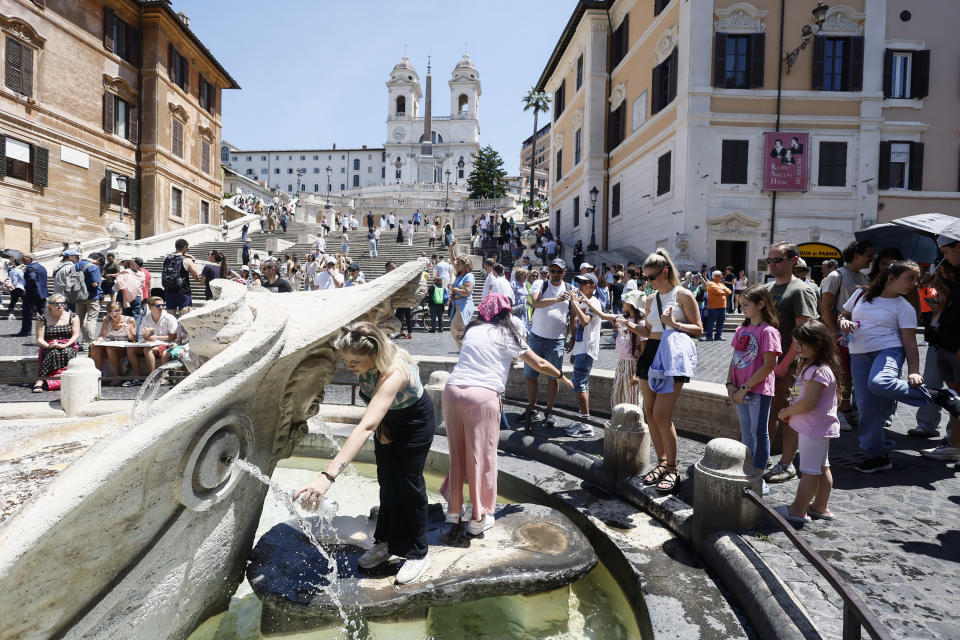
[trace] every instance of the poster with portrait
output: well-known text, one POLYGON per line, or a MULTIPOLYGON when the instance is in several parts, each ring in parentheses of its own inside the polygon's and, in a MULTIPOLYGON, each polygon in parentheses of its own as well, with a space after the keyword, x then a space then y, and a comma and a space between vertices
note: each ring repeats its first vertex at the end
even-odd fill
POLYGON ((807 151, 808 133, 777 132, 765 132, 764 137, 764 190, 779 191, 807 191, 809 168, 807 151))

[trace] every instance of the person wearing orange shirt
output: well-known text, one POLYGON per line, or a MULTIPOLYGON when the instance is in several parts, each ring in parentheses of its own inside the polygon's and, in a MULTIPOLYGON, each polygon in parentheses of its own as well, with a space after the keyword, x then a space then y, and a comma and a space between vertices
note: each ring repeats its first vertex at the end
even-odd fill
POLYGON ((707 283, 707 299, 706 324, 703 337, 699 340, 714 341, 723 341, 722 333, 725 320, 727 305, 726 301, 728 296, 732 295, 732 291, 723 283, 723 273, 717 270, 712 272, 712 281, 707 283))

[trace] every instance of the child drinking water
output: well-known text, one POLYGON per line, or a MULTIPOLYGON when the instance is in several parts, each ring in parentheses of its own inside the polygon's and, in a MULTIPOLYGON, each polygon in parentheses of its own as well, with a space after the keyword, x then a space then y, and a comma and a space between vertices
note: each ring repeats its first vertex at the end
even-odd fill
MULTIPOLYGON (((746 320, 737 329, 732 342, 734 352, 729 369, 726 390, 737 411, 741 427, 741 441, 753 452, 753 466, 762 473, 765 469, 770 453, 768 422, 771 404, 775 391, 774 369, 782 350, 774 301, 768 289, 761 285, 753 285, 742 292, 740 304, 746 320)), ((765 482, 763 482, 763 494, 769 493, 765 482)))
POLYGON ((834 516, 827 505, 833 482, 828 459, 829 439, 839 437, 839 421, 837 415, 838 384, 840 365, 835 346, 835 337, 825 325, 818 321, 811 320, 793 330, 801 369, 791 395, 797 399, 789 406, 779 412, 778 417, 798 433, 801 477, 794 502, 786 508, 786 518, 794 524, 802 524, 812 519, 834 520, 834 516))
POLYGON ((636 361, 643 351, 645 338, 638 334, 638 327, 644 326, 644 297, 639 291, 634 290, 622 296, 621 301, 622 316, 618 316, 616 323, 617 334, 615 350, 619 358, 610 400, 611 404, 611 412, 616 405, 623 403, 639 404, 639 379, 636 375, 636 361))

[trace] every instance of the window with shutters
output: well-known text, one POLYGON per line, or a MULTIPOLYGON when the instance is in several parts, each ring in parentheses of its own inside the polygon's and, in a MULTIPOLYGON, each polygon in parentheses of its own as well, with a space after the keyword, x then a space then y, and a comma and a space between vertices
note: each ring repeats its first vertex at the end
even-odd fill
POLYGON ((210 224, 210 203, 201 199, 200 204, 200 224, 210 224))
POLYGON ((563 174, 562 165, 562 149, 556 152, 556 180, 559 181, 561 180, 563 174))
POLYGON ((314 188, 313 190, 315 193, 319 192, 319 185, 318 183, 314 183, 314 188))
POLYGON ((562 210, 557 208, 556 213, 556 235, 559 236, 561 229, 561 220, 562 210))
POLYGON ((275 175, 280 174, 280 169, 278 168, 274 168, 274 173, 275 175))
POLYGON ((138 118, 137 109, 134 103, 126 100, 112 93, 106 92, 103 96, 103 126, 104 130, 127 139, 133 142, 137 142, 138 118))
POLYGON ((211 165, 210 152, 211 146, 209 142, 205 140, 201 140, 200 145, 200 167, 202 172, 209 174, 211 171, 211 165))
POLYGON ((580 198, 576 196, 573 200, 573 228, 579 227, 580 223, 580 198))
POLYGON ((224 145, 221 149, 221 161, 224 162, 228 162, 229 160, 229 148, 225 146, 224 145))
POLYGON ((885 49, 883 87, 884 98, 893 99, 906 99, 923 98, 928 95, 929 87, 930 50, 900 51, 885 49))
POLYGON ((624 101, 616 109, 609 113, 608 134, 608 151, 612 150, 622 143, 625 138, 627 133, 626 120, 626 101, 624 101))
POLYGON ((353 186, 355 187, 359 187, 360 185, 359 175, 354 175, 353 178, 353 186))
POLYGON ((846 187, 847 159, 847 142, 832 142, 824 141, 819 143, 818 177, 817 186, 846 187))
POLYGON ((6 87, 19 94, 29 97, 33 97, 33 55, 34 51, 31 47, 8 35, 5 38, 5 74, 4 83, 6 87))
POLYGON ((863 36, 841 37, 814 36, 813 70, 813 89, 827 91, 861 91, 863 86, 864 40, 863 36))
POLYGON ((618 217, 621 212, 621 184, 619 182, 612 186, 611 193, 611 217, 618 217))
POLYGON ((924 148, 924 143, 908 141, 883 141, 880 145, 879 189, 911 190, 922 191, 924 148))
POLYGON ((661 196, 671 191, 671 171, 672 167, 671 158, 671 153, 669 151, 657 158, 657 188, 656 195, 661 196))
POLYGON ((577 129, 575 133, 575 153, 574 164, 577 165, 581 162, 582 148, 582 129, 577 129))
POLYGON ((576 66, 576 84, 575 86, 577 91, 581 88, 583 80, 583 55, 581 54, 578 58, 576 66))
POLYGON ((715 36, 714 65, 714 86, 724 88, 756 88, 763 86, 765 46, 765 33, 758 33, 738 35, 718 33, 715 36))
POLYGON ((553 103, 554 109, 554 121, 556 121, 563 113, 565 106, 565 78, 561 83, 554 95, 554 99, 553 103))
POLYGON ((184 153, 183 123, 176 119, 172 119, 172 125, 171 129, 172 133, 171 148, 172 153, 176 156, 182 158, 184 153))
POLYGON ((131 25, 116 17, 115 13, 110 9, 104 7, 103 32, 103 41, 104 47, 133 65, 137 65, 140 57, 140 45, 139 32, 131 25))
POLYGON ((198 76, 199 94, 199 98, 200 106, 210 114, 214 114, 216 106, 216 86, 210 83, 201 75, 198 76))
POLYGON ((721 184, 748 184, 748 158, 749 142, 745 140, 723 140, 721 152, 721 184))
POLYGON ((353 170, 358 171, 360 168, 360 160, 358 159, 354 159, 353 164, 353 170))
POLYGON ((610 56, 608 70, 612 71, 626 55, 629 50, 629 12, 615 31, 611 34, 610 47, 610 56))
POLYGON ((118 207, 122 206, 127 210, 137 210, 139 206, 139 184, 135 178, 107 169, 102 184, 103 188, 102 199, 108 205, 118 207))
POLYGON ((34 165, 36 160, 35 145, 8 136, 0 135, 0 142, 3 161, 1 167, 4 178, 13 178, 30 183, 34 183, 34 165))
POLYGON ((653 68, 651 88, 652 92, 651 105, 651 113, 657 113, 671 103, 676 96, 677 88, 678 58, 678 47, 675 47, 669 56, 662 62, 653 68))
POLYGON ((189 93, 189 63, 187 59, 178 53, 171 43, 168 47, 168 73, 172 82, 186 92, 189 93))
POLYGON ((183 190, 176 187, 171 187, 170 215, 177 218, 182 218, 183 194, 183 190))

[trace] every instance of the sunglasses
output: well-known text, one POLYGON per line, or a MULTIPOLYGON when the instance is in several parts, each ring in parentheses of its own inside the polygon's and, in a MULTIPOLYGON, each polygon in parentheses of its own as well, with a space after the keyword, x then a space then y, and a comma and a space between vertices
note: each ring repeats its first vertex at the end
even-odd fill
POLYGON ((552 274, 561 274, 564 272, 560 269, 549 269, 549 273, 552 274))
POLYGON ((112 310, 107 312, 109 313, 107 314, 118 314, 122 312, 119 310, 112 310))
POLYGON ((165 308, 166 305, 161 303, 159 304, 154 304, 153 306, 156 308, 165 308))
POLYGON ((789 257, 776 257, 774 258, 766 258, 766 263, 769 264, 773 263, 775 264, 779 264, 790 259, 789 257))
POLYGON ((643 277, 649 280, 654 280, 660 276, 666 269, 667 268, 664 268, 657 272, 656 274, 652 275, 643 274, 643 277))
POLYGON ((52 306, 61 307, 65 307, 67 303, 63 302, 54 302, 49 304, 52 306))

